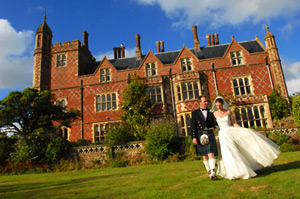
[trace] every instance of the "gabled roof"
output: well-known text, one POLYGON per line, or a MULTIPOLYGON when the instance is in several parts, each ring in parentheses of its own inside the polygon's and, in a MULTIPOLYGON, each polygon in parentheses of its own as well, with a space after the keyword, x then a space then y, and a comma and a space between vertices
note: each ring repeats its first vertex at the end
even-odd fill
MULTIPOLYGON (((223 45, 218 45, 202 47, 201 46, 200 51, 196 52, 194 48, 190 49, 189 49, 199 60, 203 59, 218 58, 223 57, 225 53, 228 48, 229 44, 221 44, 223 45)), ((139 68, 145 57, 145 55, 144 54, 140 60, 136 59, 136 57, 125 58, 119 59, 113 59, 109 60, 114 67, 118 70, 130 69, 134 69, 139 68)), ((178 51, 173 51, 165 52, 154 54, 163 64, 170 64, 174 63, 176 59, 181 51, 182 50, 176 50, 178 51)), ((261 46, 256 40, 251 40, 253 41, 238 42, 241 46, 245 48, 249 53, 264 52, 264 50, 261 46)), ((86 66, 85 70, 80 73, 79 75, 84 75, 93 74, 97 68, 100 63, 100 61, 98 62, 90 63, 86 66)))

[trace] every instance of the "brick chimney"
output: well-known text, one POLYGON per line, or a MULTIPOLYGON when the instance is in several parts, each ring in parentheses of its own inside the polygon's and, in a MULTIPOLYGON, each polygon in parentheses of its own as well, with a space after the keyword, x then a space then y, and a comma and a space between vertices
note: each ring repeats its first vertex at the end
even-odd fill
POLYGON ((83 45, 87 47, 88 47, 88 35, 89 35, 87 31, 83 31, 83 45))
POLYGON ((114 49, 113 47, 114 53, 114 59, 117 59, 118 57, 118 53, 117 55, 118 51, 118 48, 116 46, 114 49))
POLYGON ((210 35, 208 33, 206 36, 208 46, 211 46, 211 42, 210 35))
POLYGON ((136 55, 137 59, 141 59, 142 55, 140 41, 140 34, 135 34, 136 40, 136 55))
POLYGON ((164 41, 160 41, 161 48, 161 52, 165 52, 164 45, 164 41))
POLYGON ((213 47, 215 45, 215 41, 214 34, 212 34, 210 35, 211 39, 211 43, 213 47))
POLYGON ((125 47, 122 43, 121 46, 121 58, 125 58, 125 47))
POLYGON ((160 53, 161 52, 160 47, 160 41, 156 41, 157 48, 157 52, 160 53))
POLYGON ((194 41, 194 47, 196 51, 200 51, 200 44, 198 39, 197 30, 197 26, 192 26, 192 29, 194 41))
POLYGON ((215 35, 215 44, 218 45, 219 45, 219 40, 218 33, 213 34, 215 35))

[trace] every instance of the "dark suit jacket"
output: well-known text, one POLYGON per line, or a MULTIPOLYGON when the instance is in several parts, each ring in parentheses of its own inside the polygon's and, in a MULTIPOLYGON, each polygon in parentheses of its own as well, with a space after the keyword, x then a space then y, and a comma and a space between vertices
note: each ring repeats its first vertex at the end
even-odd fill
POLYGON ((200 138, 198 137, 201 132, 201 131, 205 129, 205 127, 207 128, 211 128, 216 126, 216 122, 213 113, 208 110, 207 114, 207 118, 205 121, 202 111, 199 110, 201 109, 197 109, 192 112, 191 128, 192 128, 192 138, 198 138, 196 139, 200 138))

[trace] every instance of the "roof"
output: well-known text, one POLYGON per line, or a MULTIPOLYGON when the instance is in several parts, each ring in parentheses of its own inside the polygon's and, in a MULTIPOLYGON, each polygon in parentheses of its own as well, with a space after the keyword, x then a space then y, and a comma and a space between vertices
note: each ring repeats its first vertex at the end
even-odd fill
MULTIPOLYGON (((218 45, 202 47, 201 46, 200 51, 195 51, 195 48, 189 49, 199 60, 203 59, 216 58, 223 57, 225 53, 229 46, 229 44, 221 44, 223 45, 218 45)), ((118 70, 121 70, 134 68, 138 68, 142 62, 145 57, 143 54, 142 59, 137 60, 136 57, 125 58, 119 59, 113 59, 109 60, 114 67, 118 70)), ((179 50, 175 51, 163 52, 155 54, 156 57, 164 64, 170 64, 174 63, 176 59, 181 51, 182 50, 179 50)), ((251 41, 239 42, 240 45, 246 49, 249 53, 264 52, 264 50, 256 40, 251 41)), ((89 63, 85 68, 85 70, 81 71, 79 75, 84 75, 93 74, 97 68, 101 61, 97 61, 99 62, 89 63)))

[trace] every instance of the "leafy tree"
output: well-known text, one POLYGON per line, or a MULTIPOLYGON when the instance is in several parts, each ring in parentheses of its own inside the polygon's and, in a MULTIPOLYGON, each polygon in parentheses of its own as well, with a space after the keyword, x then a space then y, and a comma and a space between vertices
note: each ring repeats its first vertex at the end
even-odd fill
POLYGON ((4 129, 8 129, 15 134, 18 140, 14 148, 15 150, 12 156, 15 162, 22 162, 29 161, 33 163, 53 163, 59 160, 67 150, 68 144, 65 140, 59 139, 58 129, 62 126, 69 127, 72 121, 76 119, 79 115, 79 111, 74 109, 67 110, 67 109, 53 104, 54 98, 50 91, 45 91, 39 92, 37 89, 27 88, 21 92, 17 91, 10 92, 8 96, 3 99, 0 103, 0 128, 4 129))
POLYGON ((278 91, 272 90, 270 94, 268 100, 269 98, 269 104, 272 118, 276 120, 279 120, 290 115, 290 107, 287 102, 286 99, 283 98, 278 91))
POLYGON ((25 88, 22 92, 16 91, 10 92, 8 96, 1 101, 0 99, 0 128, 8 128, 12 130, 16 135, 24 137, 28 136, 36 130, 41 128, 44 129, 52 129, 55 127, 54 124, 56 121, 57 127, 64 126, 69 127, 71 122, 79 115, 79 111, 74 109, 67 110, 59 106, 54 105, 54 97, 50 91, 45 91, 39 92, 38 90, 30 88, 25 88))
POLYGON ((146 87, 143 83, 141 79, 135 74, 130 77, 130 82, 124 90, 123 95, 123 101, 121 104, 122 115, 121 116, 121 120, 125 123, 131 128, 136 139, 141 140, 139 139, 144 139, 147 131, 147 127, 150 120, 150 115, 152 108, 150 103, 149 98, 146 93, 146 87))
POLYGON ((294 96, 292 104, 293 116, 296 124, 300 125, 300 95, 299 95, 295 97, 294 96))

